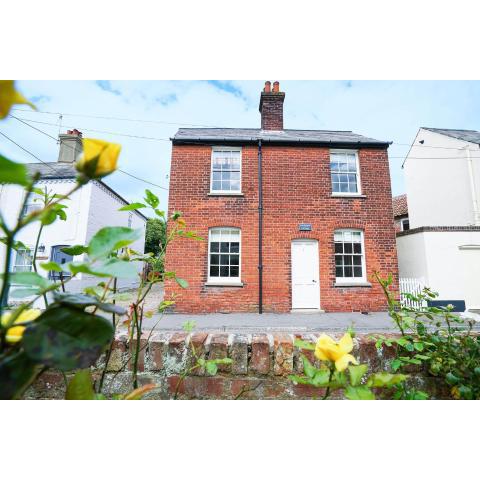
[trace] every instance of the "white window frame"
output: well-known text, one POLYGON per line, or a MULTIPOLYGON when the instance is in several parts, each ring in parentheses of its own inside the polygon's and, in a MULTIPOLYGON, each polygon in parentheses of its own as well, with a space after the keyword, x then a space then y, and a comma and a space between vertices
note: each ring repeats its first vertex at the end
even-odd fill
POLYGON ((400 219, 400 223, 401 231, 406 231, 410 230, 410 225, 408 230, 405 230, 404 225, 404 223, 406 220, 409 224, 409 217, 405 217, 405 218, 400 219))
POLYGON ((242 148, 240 147, 216 146, 213 146, 211 151, 210 180, 210 194, 231 195, 237 195, 242 193, 242 148), (239 152, 240 158, 240 171, 239 190, 213 190, 213 167, 214 153, 222 151, 234 151, 239 152))
MULTIPOLYGON (((346 284, 357 283, 361 284, 367 282, 366 273, 366 258, 364 236, 364 231, 360 229, 340 228, 342 229, 335 229, 334 233, 334 237, 336 232, 360 232, 361 236, 361 247, 362 251, 361 258, 362 273, 362 277, 336 277, 336 267, 335 256, 336 258, 335 249, 335 238, 333 238, 334 244, 333 254, 334 256, 335 280, 336 284, 340 284, 344 283, 346 284)), ((352 275, 353 273, 353 264, 352 266, 352 275)))
POLYGON ((346 149, 330 149, 329 162, 330 177, 331 187, 331 194, 334 196, 358 196, 362 195, 362 189, 360 168, 358 150, 346 149), (344 153, 355 154, 356 163, 357 187, 357 192, 334 192, 333 189, 332 175, 331 166, 331 153, 344 153))
MULTIPOLYGON (((207 282, 210 284, 237 284, 241 283, 241 278, 242 248, 241 229, 237 227, 224 226, 222 227, 213 227, 209 228, 208 239, 208 243, 207 282), (210 274, 211 237, 212 232, 215 230, 223 230, 221 229, 237 230, 239 234, 239 272, 238 277, 211 277, 210 274)), ((222 252, 218 252, 219 256, 222 252)))
MULTIPOLYGON (((13 261, 11 265, 11 271, 15 273, 16 272, 34 271, 33 270, 33 254, 34 254, 33 250, 34 249, 27 245, 26 244, 26 248, 19 248, 18 250, 14 250, 14 256, 13 261), (26 251, 31 252, 32 261, 31 261, 30 265, 30 270, 21 270, 17 271, 16 268, 18 266, 17 261, 18 251, 26 251)), ((29 265, 22 265, 24 266, 28 266, 29 265)))

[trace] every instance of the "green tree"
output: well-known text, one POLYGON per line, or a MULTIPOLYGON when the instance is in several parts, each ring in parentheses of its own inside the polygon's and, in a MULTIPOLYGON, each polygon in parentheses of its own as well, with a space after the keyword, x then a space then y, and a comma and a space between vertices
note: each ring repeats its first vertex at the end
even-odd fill
POLYGON ((156 218, 148 219, 146 226, 145 249, 145 254, 150 252, 154 254, 154 256, 158 256, 165 246, 166 240, 166 223, 162 219, 156 218))

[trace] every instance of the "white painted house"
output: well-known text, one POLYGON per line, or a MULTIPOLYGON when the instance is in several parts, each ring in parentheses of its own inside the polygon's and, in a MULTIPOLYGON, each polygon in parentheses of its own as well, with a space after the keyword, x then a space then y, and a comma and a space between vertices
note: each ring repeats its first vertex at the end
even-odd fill
MULTIPOLYGON (((139 211, 118 211, 119 208, 129 203, 101 180, 90 181, 90 182, 72 195, 70 200, 61 202, 68 206, 66 210, 67 221, 58 220, 43 229, 37 255, 37 264, 51 260, 64 264, 72 260, 81 261, 84 255, 72 257, 60 251, 64 246, 86 245, 94 234, 104 226, 123 226, 143 230, 143 235, 131 245, 133 249, 143 253, 145 236, 146 219, 139 211)), ((26 164, 29 173, 40 172, 41 178, 36 186, 54 193, 65 194, 73 187, 77 173, 73 162, 81 148, 81 133, 74 130, 60 136, 60 146, 58 162, 26 164)), ((36 222, 22 229, 15 239, 22 241, 28 249, 13 252, 9 271, 32 271, 33 251, 40 224, 36 222)), ((23 188, 15 185, 0 185, 0 207, 7 223, 11 226, 16 222, 24 196, 23 188)), ((87 286, 96 284, 102 279, 79 273, 68 285, 68 291, 78 292, 87 286)), ((119 280, 119 288, 134 287, 136 280, 119 280)), ((23 214, 39 207, 39 203, 32 200, 27 206, 23 214)), ((0 243, 0 266, 5 264, 5 246, 0 243)), ((54 272, 47 272, 38 267, 38 272, 45 276, 60 275, 54 272)), ((142 267, 139 262, 139 272, 142 267)), ((63 274, 69 276, 68 271, 63 274)), ((11 291, 16 288, 12 286, 11 291)))
POLYGON ((439 293, 438 300, 448 303, 456 302, 460 307, 464 301, 467 310, 480 310, 480 132, 469 130, 458 130, 427 128, 420 128, 405 161, 404 166, 408 204, 408 230, 397 232, 397 245, 400 277, 421 279, 423 283, 439 293))

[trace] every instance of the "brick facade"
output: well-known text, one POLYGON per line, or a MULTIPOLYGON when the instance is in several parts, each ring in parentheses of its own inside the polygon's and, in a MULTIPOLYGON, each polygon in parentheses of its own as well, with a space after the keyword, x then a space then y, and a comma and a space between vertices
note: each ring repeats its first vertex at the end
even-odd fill
MULTIPOLYGON (((387 148, 357 148, 359 158, 362 196, 344 198, 333 196, 330 175, 330 148, 322 146, 288 146, 266 143, 263 147, 263 199, 264 203, 263 226, 263 311, 286 312, 291 311, 291 243, 293 239, 305 238, 319 240, 319 270, 321 308, 326 311, 385 311, 385 300, 379 286, 371 280, 372 273, 377 270, 383 275, 392 273, 397 280, 397 264, 387 148), (367 275, 372 286, 335 287, 334 244, 333 239, 334 231, 340 228, 363 229, 367 275), (299 223, 312 224, 311 232, 299 232, 299 223)), ((169 205, 170 213, 175 210, 182 211, 189 228, 205 238, 201 243, 182 238, 172 243, 167 250, 166 269, 187 280, 190 285, 188 289, 182 289, 172 282, 166 283, 166 298, 174 293, 178 295, 176 312, 195 313, 246 311, 258 311, 258 145, 242 145, 242 196, 214 196, 210 194, 211 144, 174 144, 172 150, 169 205), (208 250, 208 232, 211 227, 236 227, 241 229, 241 279, 243 286, 218 287, 207 286, 208 250)))

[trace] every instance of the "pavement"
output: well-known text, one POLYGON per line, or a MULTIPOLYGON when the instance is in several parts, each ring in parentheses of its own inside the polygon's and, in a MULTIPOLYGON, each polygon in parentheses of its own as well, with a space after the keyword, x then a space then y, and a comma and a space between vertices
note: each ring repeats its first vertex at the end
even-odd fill
POLYGON ((183 324, 187 321, 195 321, 197 331, 216 332, 243 333, 272 332, 334 332, 344 331, 352 325, 357 333, 378 332, 393 332, 397 331, 391 319, 386 312, 378 312, 365 314, 353 312, 345 313, 294 313, 282 314, 268 313, 261 314, 256 313, 198 314, 173 314, 156 315, 149 319, 144 317, 144 329, 148 330, 154 327, 156 331, 170 331, 181 330, 183 324))

